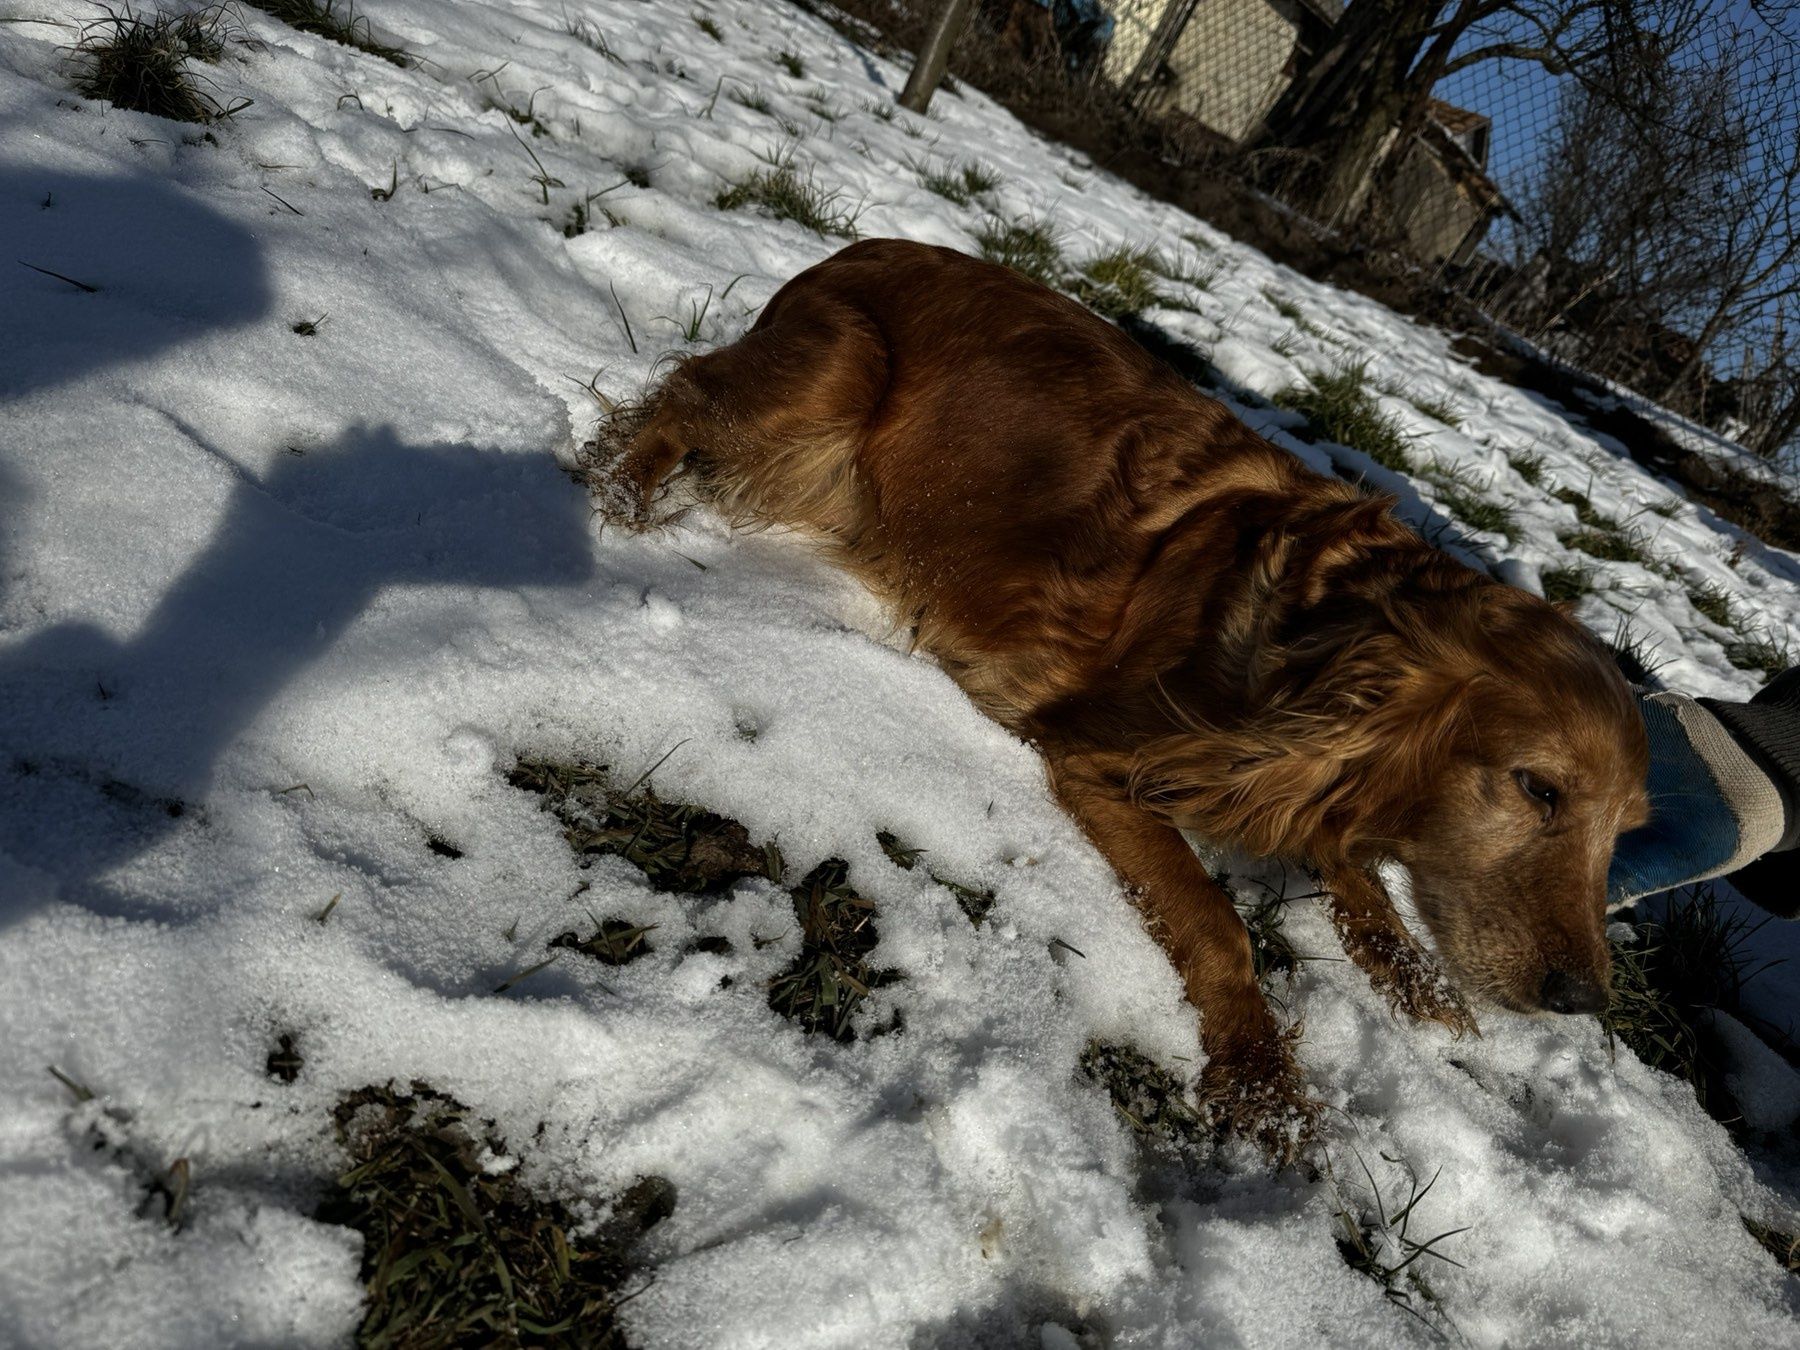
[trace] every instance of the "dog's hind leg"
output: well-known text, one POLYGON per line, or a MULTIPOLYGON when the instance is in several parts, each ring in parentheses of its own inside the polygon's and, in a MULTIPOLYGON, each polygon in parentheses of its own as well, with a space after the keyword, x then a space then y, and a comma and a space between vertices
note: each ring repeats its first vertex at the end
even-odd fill
POLYGON ((868 502, 857 475, 856 458, 888 386, 888 349, 870 321, 845 305, 824 301, 784 306, 778 321, 759 326, 736 344, 686 361, 658 389, 610 477, 640 522, 663 484, 690 456, 710 497, 733 518, 805 528, 849 542, 864 527, 868 502))

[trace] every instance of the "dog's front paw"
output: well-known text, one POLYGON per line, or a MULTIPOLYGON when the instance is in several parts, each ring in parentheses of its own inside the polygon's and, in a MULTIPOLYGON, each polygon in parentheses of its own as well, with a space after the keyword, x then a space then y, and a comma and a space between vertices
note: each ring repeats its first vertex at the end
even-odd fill
POLYGON ((1199 1083, 1200 1105, 1213 1128, 1256 1144, 1277 1168, 1297 1163, 1317 1137, 1323 1105, 1308 1094, 1291 1048, 1295 1033, 1278 1033, 1271 1028, 1266 1035, 1236 1037, 1208 1047, 1209 1058, 1199 1083))
POLYGON ((1445 1026, 1458 1038, 1468 1034, 1480 1035, 1476 1019, 1446 975, 1422 950, 1395 964, 1390 979, 1383 981, 1370 977, 1374 987, 1387 996, 1391 1009, 1418 1021, 1433 1021, 1445 1026))
POLYGON ((1480 1033, 1477 1022, 1446 975, 1425 951, 1405 933, 1381 930, 1371 932, 1342 925, 1338 928, 1347 953, 1368 978, 1372 987, 1387 998, 1390 1010, 1415 1020, 1441 1023, 1457 1036, 1480 1033))
POLYGON ((596 512, 606 523, 635 531, 646 531, 672 522, 672 514, 657 511, 658 491, 669 469, 667 449, 658 441, 645 435, 653 409, 649 404, 611 404, 591 438, 577 450, 570 473, 588 489, 596 512))

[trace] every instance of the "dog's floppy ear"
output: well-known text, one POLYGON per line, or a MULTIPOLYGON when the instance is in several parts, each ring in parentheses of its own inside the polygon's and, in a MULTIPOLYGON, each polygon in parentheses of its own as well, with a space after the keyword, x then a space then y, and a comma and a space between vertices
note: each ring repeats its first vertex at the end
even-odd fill
POLYGON ((1307 678, 1272 698, 1265 711, 1235 727, 1198 726, 1151 742, 1140 750, 1132 779, 1133 797, 1147 809, 1260 855, 1311 855, 1318 863, 1349 858, 1360 842, 1377 842, 1399 826, 1409 808, 1425 793, 1467 707, 1474 678, 1435 643, 1426 648, 1389 629, 1352 637, 1339 635, 1333 651, 1307 654, 1318 663, 1307 678))

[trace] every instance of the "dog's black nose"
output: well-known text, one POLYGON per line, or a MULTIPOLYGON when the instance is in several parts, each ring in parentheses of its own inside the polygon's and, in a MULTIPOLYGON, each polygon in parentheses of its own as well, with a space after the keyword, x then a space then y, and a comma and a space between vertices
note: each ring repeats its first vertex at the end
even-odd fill
POLYGON ((1540 990, 1540 1002, 1546 1010, 1560 1014, 1596 1014, 1604 1010, 1608 1003, 1608 992, 1591 979, 1553 968, 1546 975, 1540 990))

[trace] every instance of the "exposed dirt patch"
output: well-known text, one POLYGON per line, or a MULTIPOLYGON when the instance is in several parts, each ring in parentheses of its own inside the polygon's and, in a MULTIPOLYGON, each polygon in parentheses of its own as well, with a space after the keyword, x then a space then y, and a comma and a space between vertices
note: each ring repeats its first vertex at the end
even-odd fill
POLYGON ((755 845, 742 825, 696 805, 661 799, 644 779, 623 788, 616 785, 606 766, 522 758, 507 780, 515 787, 539 793, 564 825, 565 837, 578 855, 619 855, 639 868, 659 891, 695 894, 719 893, 745 877, 760 877, 779 882, 782 872, 781 856, 773 844, 755 845))
POLYGON ((675 1187, 662 1177, 641 1178, 612 1200, 610 1217, 590 1232, 560 1200, 538 1197, 521 1183, 517 1163, 489 1122, 475 1121, 459 1102, 416 1082, 407 1093, 390 1085, 370 1086, 345 1096, 334 1111, 335 1130, 350 1163, 317 1213, 322 1221, 354 1227, 365 1237, 362 1276, 368 1290, 367 1312, 356 1337, 362 1346, 551 1345, 623 1350, 627 1343, 615 1314, 641 1282, 634 1250, 642 1234, 674 1210, 675 1187))
POLYGON ((802 930, 802 948, 795 961, 770 984, 769 1006, 810 1033, 823 1033, 846 1043, 856 1038, 852 1017, 874 988, 898 978, 893 972, 872 971, 867 958, 877 944, 874 903, 849 888, 847 864, 837 858, 820 863, 791 891, 795 913, 802 930))
MULTIPOLYGON (((758 877, 780 884, 786 868, 774 843, 755 844, 741 824, 702 807, 659 798, 643 776, 625 788, 615 785, 606 767, 524 759, 508 777, 513 786, 538 793, 564 824, 565 837, 578 854, 617 855, 638 866, 660 891, 713 895, 746 878, 758 877)), ((878 942, 874 903, 850 887, 846 862, 827 858, 789 890, 801 936, 801 950, 793 963, 770 982, 768 1005, 810 1034, 821 1033, 843 1042, 856 1040, 855 1015, 872 990, 900 977, 894 972, 872 970, 867 959, 878 942)), ((610 966, 624 965, 648 953, 652 926, 611 919, 597 923, 591 936, 568 930, 550 941, 550 948, 572 950, 610 966)), ((978 924, 993 896, 941 881, 978 924)), ((700 938, 692 950, 729 951, 724 938, 700 938)), ((876 1031, 898 1030, 897 1018, 876 1031)))
POLYGON ((1177 1160, 1196 1161, 1211 1153, 1212 1133, 1192 1101, 1186 1086, 1177 1077, 1133 1048, 1094 1042, 1085 1050, 1079 1067, 1083 1075, 1106 1090, 1118 1114, 1149 1149, 1177 1160))

